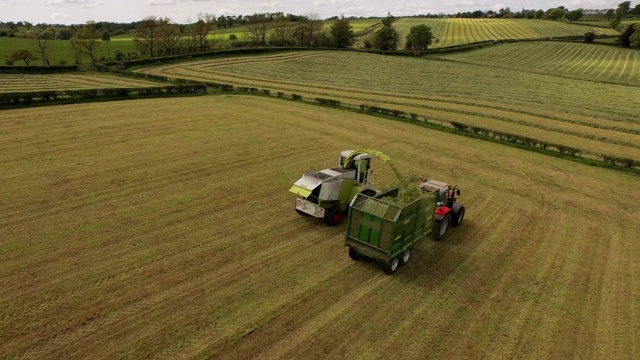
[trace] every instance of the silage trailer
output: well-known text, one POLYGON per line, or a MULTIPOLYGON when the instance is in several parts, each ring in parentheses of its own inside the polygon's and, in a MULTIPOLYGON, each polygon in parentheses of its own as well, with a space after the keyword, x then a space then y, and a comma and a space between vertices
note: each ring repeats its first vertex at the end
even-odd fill
POLYGON ((409 261, 413 245, 431 233, 434 222, 434 212, 436 207, 437 194, 424 191, 423 195, 405 204, 400 201, 399 196, 400 189, 395 188, 372 197, 362 193, 357 195, 350 204, 345 244, 349 249, 349 256, 354 260, 364 257, 373 259, 384 265, 386 274, 393 274, 399 266, 404 265, 409 261))

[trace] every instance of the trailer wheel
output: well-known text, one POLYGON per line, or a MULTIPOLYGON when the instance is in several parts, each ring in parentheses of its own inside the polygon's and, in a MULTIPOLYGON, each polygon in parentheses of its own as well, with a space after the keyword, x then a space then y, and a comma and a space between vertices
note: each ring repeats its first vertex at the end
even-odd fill
POLYGON ((461 225, 464 219, 465 213, 465 208, 462 204, 454 213, 452 218, 451 225, 455 227, 461 225))
POLYGON ((400 266, 402 266, 406 265, 409 261, 411 256, 411 252, 409 248, 402 253, 400 261, 400 266))
POLYGON ((385 267, 385 272, 389 275, 393 275, 391 274, 395 273, 399 266, 400 261, 398 257, 394 257, 385 267))
POLYGON ((361 254, 358 253, 355 249, 351 248, 349 248, 349 257, 353 260, 359 260, 361 258, 361 254))
POLYGON ((342 218, 342 211, 339 206, 338 208, 337 206, 330 209, 325 216, 325 220, 327 224, 327 225, 332 226, 339 224, 342 218))
POLYGON ((435 224, 434 235, 435 233, 435 240, 438 241, 442 240, 447 232, 450 224, 451 222, 451 216, 452 215, 448 214, 440 221, 436 221, 435 224))

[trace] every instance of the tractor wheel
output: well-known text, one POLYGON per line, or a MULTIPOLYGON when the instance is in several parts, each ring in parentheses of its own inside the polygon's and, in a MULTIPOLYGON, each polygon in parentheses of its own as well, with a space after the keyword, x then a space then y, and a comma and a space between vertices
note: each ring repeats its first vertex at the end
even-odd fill
POLYGON ((395 273, 399 266, 400 262, 399 258, 398 257, 394 257, 388 264, 386 264, 384 271, 389 275, 393 275, 391 274, 395 273))
POLYGON ((349 248, 349 257, 353 260, 359 260, 361 258, 361 254, 358 253, 355 249, 351 248, 349 248))
POLYGON ((403 266, 407 264, 408 263, 411 256, 411 252, 409 248, 402 253, 400 260, 400 266, 403 266))
POLYGON ((450 224, 451 222, 451 216, 452 215, 448 214, 440 221, 436 221, 435 224, 434 232, 435 236, 435 240, 438 241, 442 240, 447 232, 450 224))
POLYGON ((298 209, 296 209, 296 212, 300 215, 304 216, 308 216, 310 215, 298 209))
POLYGON ((332 208, 326 213, 325 218, 327 225, 332 226, 339 224, 343 216, 341 208, 336 206, 332 208))
POLYGON ((456 213, 455 211, 454 213, 451 221, 451 225, 455 227, 461 225, 464 219, 465 213, 465 208, 464 206, 460 206, 456 213))

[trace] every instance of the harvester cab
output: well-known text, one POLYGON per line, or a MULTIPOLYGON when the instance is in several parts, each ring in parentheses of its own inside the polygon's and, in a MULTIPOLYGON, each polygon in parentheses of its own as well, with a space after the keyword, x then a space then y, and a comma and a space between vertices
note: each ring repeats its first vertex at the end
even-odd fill
POLYGON ((451 224, 455 227, 459 226, 463 222, 465 214, 465 208, 463 204, 457 202, 457 196, 461 196, 461 191, 456 187, 443 182, 435 180, 428 180, 421 183, 420 188, 424 191, 433 193, 437 193, 437 205, 434 216, 435 223, 434 234, 436 240, 441 240, 445 235, 451 224))
POLYGON ((306 173, 291 187, 290 191, 298 196, 296 200, 296 210, 299 214, 312 216, 325 219, 326 223, 331 226, 339 224, 347 210, 348 205, 357 194, 362 193, 372 196, 376 194, 369 179, 372 172, 371 161, 375 156, 363 151, 346 150, 341 152, 337 166, 317 171, 310 171, 306 173))

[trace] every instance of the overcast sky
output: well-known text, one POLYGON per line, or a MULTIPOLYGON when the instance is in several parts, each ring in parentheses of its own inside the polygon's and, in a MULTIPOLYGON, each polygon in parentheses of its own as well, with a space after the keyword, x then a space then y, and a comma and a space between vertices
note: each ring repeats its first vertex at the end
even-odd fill
MULTIPOLYGON (((478 10, 498 10, 504 7, 509 7, 514 11, 524 8, 546 9, 563 5, 571 9, 583 8, 588 9, 614 8, 623 0, 607 1, 594 0, 566 1, 528 1, 508 0, 488 1, 478 0, 438 1, 394 0, 224 0, 0 0, 0 21, 28 21, 34 23, 60 23, 64 24, 81 23, 91 20, 99 21, 128 22, 137 21, 147 16, 168 17, 177 22, 182 23, 195 19, 198 13, 205 12, 220 15, 234 15, 264 12, 280 12, 298 14, 316 13, 322 18, 344 14, 346 16, 383 16, 390 12, 395 16, 435 13, 453 13, 478 10)), ((632 0, 632 7, 637 3, 632 0)))

